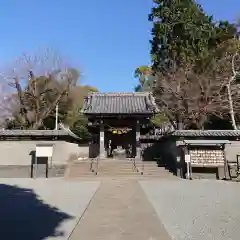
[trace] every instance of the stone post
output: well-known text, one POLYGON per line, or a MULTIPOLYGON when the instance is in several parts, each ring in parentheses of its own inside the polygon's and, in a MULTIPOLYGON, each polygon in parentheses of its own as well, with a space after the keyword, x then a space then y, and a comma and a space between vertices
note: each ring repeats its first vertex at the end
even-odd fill
POLYGON ((138 119, 136 122, 136 159, 140 160, 141 158, 141 153, 140 138, 140 124, 138 119))
POLYGON ((104 123, 105 122, 101 121, 100 126, 100 139, 99 143, 100 141, 100 147, 99 145, 100 149, 99 154, 100 159, 104 159, 105 157, 105 152, 104 137, 104 123))
POLYGON ((225 144, 223 145, 224 157, 224 167, 223 165, 224 178, 222 179, 226 180, 230 178, 228 168, 228 159, 227 152, 227 148, 231 147, 231 145, 229 144, 225 144))

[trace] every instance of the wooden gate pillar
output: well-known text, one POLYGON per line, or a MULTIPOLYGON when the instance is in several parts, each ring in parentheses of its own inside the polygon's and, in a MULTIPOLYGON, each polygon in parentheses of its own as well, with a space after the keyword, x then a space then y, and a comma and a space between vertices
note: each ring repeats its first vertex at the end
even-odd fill
POLYGON ((139 159, 141 158, 141 153, 140 138, 140 124, 138 119, 136 122, 136 158, 139 159))
POLYGON ((101 121, 100 126, 100 135, 99 144, 100 142, 99 146, 100 150, 99 148, 99 155, 100 159, 106 158, 105 157, 105 143, 104 145, 105 140, 104 127, 104 123, 105 122, 101 121))

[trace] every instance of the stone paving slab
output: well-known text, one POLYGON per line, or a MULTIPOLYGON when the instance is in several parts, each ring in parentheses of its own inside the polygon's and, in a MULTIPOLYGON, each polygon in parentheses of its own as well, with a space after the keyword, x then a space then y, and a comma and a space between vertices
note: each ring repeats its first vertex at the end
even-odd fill
POLYGON ((158 240, 170 240, 170 238, 149 201, 148 200, 144 192, 141 188, 137 180, 122 180, 124 179, 114 180, 103 180, 100 187, 95 195, 81 220, 77 226, 70 239, 75 240, 83 239, 90 240, 158 240))
POLYGON ((171 181, 158 180, 154 181, 145 181, 139 182, 152 203, 156 211, 173 240, 240 240, 240 185, 239 183, 211 180, 195 180, 191 181, 185 180, 171 181))
POLYGON ((43 240, 47 239, 66 240, 76 225, 89 203, 100 184, 100 182, 92 181, 87 182, 73 181, 69 182, 61 179, 12 179, 0 179, 0 239, 13 240, 27 239, 32 240, 43 240))

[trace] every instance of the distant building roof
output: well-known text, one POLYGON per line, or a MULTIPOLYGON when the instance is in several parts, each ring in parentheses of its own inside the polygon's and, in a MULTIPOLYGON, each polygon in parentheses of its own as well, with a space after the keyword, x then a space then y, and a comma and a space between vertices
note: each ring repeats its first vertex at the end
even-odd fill
POLYGON ((0 130, 0 137, 32 137, 70 137, 75 140, 80 140, 80 138, 76 135, 73 133, 69 131, 69 132, 65 130, 0 130))
POLYGON ((154 100, 152 93, 148 92, 115 92, 103 93, 96 92, 88 94, 85 100, 82 112, 86 114, 106 115, 113 114, 152 114, 158 111, 157 107, 154 100))
POLYGON ((160 139, 164 136, 184 137, 240 137, 240 130, 177 130, 175 131, 169 132, 165 134, 161 135, 141 136, 141 139, 152 139, 156 140, 160 139))
POLYGON ((239 137, 240 135, 240 130, 180 130, 172 133, 172 135, 177 136, 187 136, 192 137, 190 136, 196 137, 194 136, 205 137, 209 136, 218 137, 239 137))
POLYGON ((228 140, 209 140, 203 139, 205 140, 189 140, 177 141, 177 146, 190 145, 196 146, 197 145, 202 145, 211 146, 211 145, 213 146, 225 144, 232 143, 228 140))

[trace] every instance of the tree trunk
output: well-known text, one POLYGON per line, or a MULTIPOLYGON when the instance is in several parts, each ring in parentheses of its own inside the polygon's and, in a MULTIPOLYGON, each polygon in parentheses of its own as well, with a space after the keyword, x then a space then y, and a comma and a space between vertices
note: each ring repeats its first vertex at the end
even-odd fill
MULTIPOLYGON (((182 119, 181 110, 180 111, 181 107, 181 99, 178 98, 177 101, 177 108, 178 106, 177 115, 177 129, 179 130, 183 130, 183 123, 182 119)), ((177 88, 177 93, 179 96, 179 94, 181 90, 181 84, 179 80, 177 88)))
MULTIPOLYGON (((180 116, 178 116, 177 121, 177 129, 179 130, 183 130, 184 129, 182 120, 180 116)), ((179 113, 178 115, 180 115, 179 113)))
POLYGON ((231 89, 230 82, 227 86, 228 99, 229 103, 229 113, 231 118, 232 126, 234 130, 237 130, 237 128, 236 124, 234 111, 233 106, 233 102, 231 93, 231 89))

